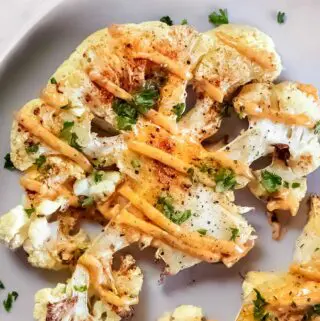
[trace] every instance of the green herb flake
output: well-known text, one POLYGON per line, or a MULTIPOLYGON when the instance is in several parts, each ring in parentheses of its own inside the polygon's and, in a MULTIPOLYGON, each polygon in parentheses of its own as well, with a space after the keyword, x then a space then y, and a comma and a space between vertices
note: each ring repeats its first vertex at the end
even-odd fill
POLYGON ((262 185, 268 193, 273 193, 277 191, 278 191, 282 184, 282 178, 278 175, 274 173, 272 173, 266 170, 265 170, 263 171, 262 172, 262 178, 261 183, 262 185))
POLYGON ((0 281, 0 289, 5 289, 5 287, 2 281, 0 281))
POLYGON ((94 201, 93 197, 85 197, 84 199, 80 201, 80 203, 81 207, 85 208, 89 207, 93 205, 94 201))
POLYGON ((183 114, 186 108, 186 107, 185 103, 180 103, 173 106, 173 111, 177 117, 176 119, 178 123, 179 120, 181 120, 183 114))
POLYGON ((279 24, 283 24, 285 22, 286 18, 286 13, 284 12, 279 11, 277 14, 277 21, 279 24))
POLYGON ((60 138, 67 142, 70 146, 80 151, 82 150, 82 148, 78 143, 78 138, 77 134, 73 132, 74 122, 72 121, 65 121, 63 125, 63 127, 60 133, 60 138))
POLYGON ((293 189, 298 188, 300 187, 300 183, 296 182, 293 182, 292 185, 291 185, 293 189))
POLYGON ((188 20, 186 19, 182 19, 181 23, 179 24, 183 25, 187 25, 188 24, 188 20))
POLYGON ((94 170, 93 177, 94 181, 96 184, 102 181, 103 177, 103 172, 95 171, 94 170))
POLYGON ((167 24, 167 25, 172 26, 173 24, 173 23, 172 19, 168 16, 163 16, 161 19, 160 17, 160 21, 167 24))
POLYGON ((8 299, 3 300, 3 304, 4 308, 7 312, 10 312, 12 308, 13 302, 17 300, 18 296, 18 293, 16 291, 12 291, 14 292, 8 293, 7 298, 8 299))
POLYGON ((283 185, 285 188, 289 188, 289 182, 285 181, 284 180, 283 185))
POLYGON ((240 236, 240 233, 238 232, 240 232, 238 228, 230 228, 231 234, 230 241, 234 241, 235 243, 236 239, 240 236))
POLYGON ((315 252, 319 251, 320 248, 318 247, 313 251, 315 252))
POLYGON ((256 292, 256 298, 257 299, 253 300, 254 308, 254 319, 257 321, 266 321, 268 318, 269 314, 265 312, 265 307, 268 303, 266 301, 262 296, 260 292, 256 289, 253 290, 256 292))
POLYGON ((228 24, 229 22, 227 9, 220 9, 211 13, 208 17, 210 22, 215 25, 218 26, 224 24, 228 24))
POLYGON ((46 161, 46 157, 43 155, 40 156, 36 159, 34 163, 37 167, 37 169, 39 169, 44 165, 46 161))
POLYGON ((161 212, 169 219, 174 223, 178 225, 182 224, 190 218, 192 214, 190 210, 180 211, 175 210, 174 206, 172 204, 173 200, 171 196, 167 196, 163 197, 159 197, 156 206, 157 209, 161 212))
POLYGON ((159 88, 158 87, 154 82, 148 81, 147 81, 141 90, 134 94, 133 97, 133 102, 134 106, 138 111, 141 115, 146 113, 157 104, 160 94, 159 88))
POLYGON ((224 168, 220 168, 216 174, 214 176, 216 184, 216 191, 218 192, 222 192, 233 189, 235 186, 237 182, 236 181, 235 174, 233 170, 224 168))
POLYGON ((117 114, 117 128, 120 130, 131 130, 132 126, 132 125, 136 124, 138 117, 138 112, 135 107, 131 105, 127 102, 123 100, 119 99, 117 99, 113 102, 112 107, 113 111, 117 114))
POLYGON ((318 121, 315 126, 314 128, 314 132, 316 135, 320 134, 320 121, 318 121))
POLYGON ((39 148, 39 143, 37 144, 31 144, 29 145, 25 148, 27 153, 30 154, 32 154, 38 152, 39 148))
POLYGON ((205 236, 207 233, 207 229, 201 228, 196 231, 202 236, 205 236))
POLYGON ((35 208, 33 207, 29 208, 25 208, 24 210, 28 217, 29 219, 34 212, 35 212, 35 208))
POLYGON ((55 84, 56 86, 57 82, 57 81, 53 76, 50 80, 51 85, 52 84, 55 84))
POLYGON ((313 320, 313 317, 319 315, 320 315, 320 304, 317 304, 308 309, 306 313, 304 315, 302 319, 302 321, 308 321, 313 320))
POLYGON ((141 164, 139 160, 137 159, 132 159, 131 162, 132 167, 135 169, 139 169, 141 166, 141 164))
POLYGON ((88 290, 86 289, 88 289, 86 285, 82 285, 80 286, 74 285, 74 287, 73 287, 75 291, 80 292, 84 292, 88 290))
POLYGON ((10 152, 9 154, 8 152, 4 158, 5 160, 4 168, 12 171, 13 170, 15 169, 13 162, 11 160, 10 152))

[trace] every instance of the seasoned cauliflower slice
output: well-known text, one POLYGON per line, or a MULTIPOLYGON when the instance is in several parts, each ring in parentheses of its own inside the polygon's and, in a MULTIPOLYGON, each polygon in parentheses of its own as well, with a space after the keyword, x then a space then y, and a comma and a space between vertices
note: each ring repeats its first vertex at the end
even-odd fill
POLYGON ((190 305, 182 305, 178 307, 171 313, 168 312, 158 319, 158 321, 173 321, 171 320, 180 321, 201 321, 206 320, 206 319, 203 314, 202 309, 199 307, 194 306, 190 305))
POLYGON ((102 234, 98 236, 91 246, 80 259, 73 274, 71 279, 64 285, 58 285, 56 289, 44 289, 39 291, 35 297, 35 301, 34 316, 36 320, 89 320, 100 321, 104 320, 117 321, 131 314, 131 306, 138 303, 138 296, 142 287, 143 277, 141 270, 135 265, 135 261, 131 255, 122 256, 118 270, 113 267, 113 255, 121 249, 129 245, 128 243, 139 240, 139 235, 129 239, 124 234, 122 228, 114 224, 107 226, 102 234))
POLYGON ((209 46, 209 51, 204 56, 198 65, 195 72, 195 79, 209 96, 219 102, 222 102, 225 96, 228 97, 239 87, 254 80, 259 82, 268 81, 272 81, 277 78, 280 73, 282 68, 280 58, 275 50, 275 46, 271 38, 259 30, 253 27, 233 24, 225 24, 205 33, 208 38, 209 46))
POLYGON ((249 272, 243 284, 243 305, 239 315, 236 321, 255 321, 258 317, 262 320, 297 320, 299 321, 315 319, 318 314, 317 307, 319 303, 319 289, 320 285, 319 270, 319 254, 317 253, 320 246, 320 241, 318 228, 320 223, 320 201, 318 196, 311 197, 311 208, 308 221, 296 243, 296 247, 293 262, 290 268, 289 272, 249 272))
POLYGON ((317 131, 313 128, 320 118, 318 111, 320 106, 316 90, 313 86, 290 82, 284 82, 276 85, 265 83, 250 84, 244 87, 234 101, 235 110, 243 117, 247 116, 249 120, 249 128, 229 144, 221 149, 233 159, 249 165, 263 156, 273 153, 273 162, 268 168, 254 172, 256 179, 249 185, 252 192, 259 197, 268 198, 268 206, 270 210, 279 209, 289 210, 293 216, 298 212, 299 204, 305 193, 306 189, 305 176, 317 169, 320 164, 320 145, 317 131), (290 206, 286 203, 288 194, 293 202, 290 206))
MULTIPOLYGON (((234 197, 230 180, 235 181, 235 176, 226 179, 230 184, 222 183, 219 187, 223 193, 214 190, 211 185, 211 178, 208 186, 194 175, 185 175, 159 161, 155 161, 139 153, 131 151, 124 152, 118 162, 118 166, 121 172, 127 174, 130 179, 117 191, 135 206, 127 208, 130 213, 121 212, 120 216, 125 224, 142 229, 145 234, 153 237, 151 244, 157 248, 156 257, 164 260, 167 265, 165 273, 174 274, 201 261, 214 262, 224 262, 227 266, 231 266, 248 253, 254 244, 253 228, 248 224, 242 214, 250 209, 238 207, 233 203, 234 197), (143 221, 136 225, 132 216, 138 208, 139 218, 143 214, 150 219, 150 210, 146 210, 147 206, 152 206, 153 210, 159 221, 155 217, 151 218, 152 222, 148 223, 143 221), (218 243, 213 248, 207 247, 208 251, 204 251, 205 245, 198 250, 199 242, 208 239, 208 243, 214 240, 218 243), (193 234, 195 241, 191 242, 186 238, 180 242, 184 235, 193 234), (134 199, 142 199, 147 205, 140 205, 134 199), (149 229, 155 229, 151 235, 149 229), (228 253, 224 252, 229 247, 228 253)), ((153 132, 141 134, 148 143, 147 146, 156 146, 163 151, 169 151, 171 155, 184 160, 186 164, 192 159, 201 157, 196 146, 187 146, 172 137, 167 137, 165 132, 158 129, 156 136, 153 132)), ((199 172, 204 175, 208 173, 209 167, 205 167, 205 173, 199 172)))

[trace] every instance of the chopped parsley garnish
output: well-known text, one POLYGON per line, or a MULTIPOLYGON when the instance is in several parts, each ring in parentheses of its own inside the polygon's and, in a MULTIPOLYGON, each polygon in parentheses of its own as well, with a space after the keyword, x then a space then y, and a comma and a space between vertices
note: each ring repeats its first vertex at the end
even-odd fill
POLYGON ((138 112, 135 107, 129 104, 129 103, 125 101, 120 99, 116 99, 113 103, 112 106, 113 110, 117 115, 117 128, 120 130, 131 130, 132 126, 133 125, 137 122, 138 116, 138 112))
POLYGON ((277 191, 278 191, 282 184, 282 178, 278 175, 274 173, 272 173, 266 170, 262 171, 262 179, 261 183, 268 193, 273 193, 277 191))
POLYGON ((25 148, 27 153, 30 154, 38 152, 39 148, 39 143, 37 144, 31 144, 25 148))
POLYGON ((13 162, 11 160, 10 152, 9 154, 8 152, 4 158, 5 160, 4 168, 12 171, 13 170, 15 169, 13 162))
POLYGON ((313 316, 320 315, 320 304, 317 304, 313 306, 309 309, 308 310, 304 315, 302 319, 302 321, 308 321, 312 320, 313 316))
POLYGON ((103 173, 98 171, 94 171, 93 176, 94 181, 96 184, 102 181, 103 175, 103 173))
POLYGON ((33 213, 35 212, 35 208, 33 207, 29 208, 25 208, 24 210, 29 218, 30 218, 33 213))
POLYGON ((46 157, 43 155, 40 156, 36 159, 34 163, 37 167, 37 169, 39 169, 44 165, 46 161, 46 157))
POLYGON ((144 114, 154 107, 159 99, 160 93, 158 86, 153 82, 149 81, 147 81, 145 85, 144 85, 142 89, 133 95, 133 103, 134 107, 138 110, 139 113, 144 114))
POLYGON ((198 229, 197 231, 200 235, 205 236, 207 233, 207 229, 201 228, 202 229, 198 229))
POLYGON ((50 83, 53 84, 57 84, 57 80, 53 77, 50 79, 50 83))
POLYGON ((299 188, 300 187, 300 183, 296 182, 294 182, 293 184, 292 182, 292 186, 291 184, 292 188, 296 189, 294 188, 299 188))
POLYGON ((277 21, 279 24, 283 24, 285 22, 286 18, 286 13, 284 12, 279 11, 277 14, 277 21))
POLYGON ((285 181, 284 180, 283 185, 285 188, 289 188, 289 182, 285 181))
POLYGON ((2 281, 0 281, 0 289, 5 289, 5 287, 2 281))
POLYGON ((139 169, 141 166, 140 161, 137 159, 132 159, 131 162, 132 167, 135 169, 139 169))
POLYGON ((80 203, 81 207, 85 208, 89 207, 93 205, 94 201, 93 197, 85 197, 84 199, 80 200, 80 203))
POLYGON ((318 121, 315 126, 314 128, 314 132, 316 135, 320 134, 320 121, 318 121))
POLYGON ((220 168, 216 174, 215 173, 216 189, 217 192, 221 192, 233 189, 235 186, 237 182, 236 181, 235 175, 233 170, 224 168, 220 168))
POLYGON ((209 15, 209 22, 211 22, 213 24, 218 26, 224 24, 228 24, 229 22, 227 9, 220 9, 213 12, 209 15))
POLYGON ((188 24, 188 20, 186 19, 182 19, 181 24, 182 25, 187 25, 188 24))
POLYGON ((175 210, 174 206, 172 204, 173 200, 171 196, 167 196, 163 197, 159 197, 156 206, 156 208, 160 211, 169 219, 174 223, 179 225, 183 223, 189 219, 192 214, 190 210, 181 211, 175 210))
POLYGON ((3 304, 4 308, 7 312, 10 312, 12 308, 13 302, 17 300, 18 296, 18 293, 16 291, 12 291, 14 292, 8 293, 7 299, 3 300, 3 304))
POLYGON ((240 235, 239 230, 238 228, 230 228, 231 234, 232 234, 230 238, 230 241, 234 241, 234 243, 239 236, 240 235))
POLYGON ((161 19, 160 17, 160 21, 167 24, 167 25, 172 26, 173 24, 173 23, 172 19, 168 16, 163 16, 161 19))
POLYGON ((83 292, 87 291, 87 286, 86 285, 78 286, 76 285, 73 287, 75 291, 79 292, 83 292))
POLYGON ((136 124, 139 114, 144 114, 156 105, 159 98, 160 92, 158 87, 155 83, 147 81, 144 87, 133 95, 133 102, 128 102, 120 99, 116 99, 113 103, 112 107, 114 111, 117 115, 117 128, 120 130, 131 130, 132 125, 136 124))
POLYGON ((262 296, 260 292, 256 289, 253 290, 256 292, 256 298, 257 299, 253 300, 254 308, 254 320, 261 321, 265 321, 268 319, 269 313, 266 313, 265 311, 265 307, 268 303, 266 301, 262 296))
POLYGON ((60 133, 60 138, 61 138, 67 142, 70 146, 80 151, 81 151, 82 147, 78 144, 78 138, 77 134, 73 132, 74 122, 72 121, 65 121, 63 125, 63 127, 60 133))
POLYGON ((176 115, 177 116, 176 120, 179 121, 181 119, 186 107, 185 103, 180 103, 173 106, 173 111, 176 115))

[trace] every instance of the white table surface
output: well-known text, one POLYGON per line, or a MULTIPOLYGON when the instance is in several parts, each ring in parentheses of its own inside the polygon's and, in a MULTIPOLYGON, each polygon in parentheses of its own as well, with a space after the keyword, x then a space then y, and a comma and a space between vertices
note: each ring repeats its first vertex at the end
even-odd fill
POLYGON ((40 19, 49 11, 62 1, 69 1, 67 0, 0 0, 0 64, 3 59, 10 51, 18 40, 40 19))

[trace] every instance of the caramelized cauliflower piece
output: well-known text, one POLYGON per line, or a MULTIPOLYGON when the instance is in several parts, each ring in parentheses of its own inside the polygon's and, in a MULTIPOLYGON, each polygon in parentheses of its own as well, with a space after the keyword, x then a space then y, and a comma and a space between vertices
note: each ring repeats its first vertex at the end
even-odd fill
POLYGON ((138 296, 141 290, 143 279, 142 271, 136 266, 135 261, 131 255, 127 255, 121 259, 120 264, 118 269, 113 267, 113 254, 125 247, 129 245, 129 242, 138 241, 137 237, 129 240, 123 233, 124 232, 118 225, 110 224, 102 234, 98 236, 91 246, 80 259, 73 274, 71 279, 65 284, 60 284, 54 289, 45 289, 41 290, 36 294, 35 299, 34 318, 39 321, 44 320, 94 320, 100 321, 104 320, 117 321, 131 314, 131 306, 138 303, 138 296))
POLYGON ((306 190, 306 176, 318 168, 320 164, 320 145, 317 131, 313 128, 320 118, 319 113, 319 101, 315 87, 291 82, 284 82, 276 85, 265 83, 256 83, 245 86, 234 100, 235 109, 242 116, 247 116, 249 120, 249 128, 233 141, 222 149, 233 159, 249 165, 263 156, 273 153, 273 162, 268 168, 254 172, 256 179, 248 185, 254 195, 268 199, 268 210, 280 209, 289 210, 293 216, 297 213, 300 201, 304 197, 306 190), (286 201, 290 199, 291 205, 286 201))
POLYGON ((195 79, 211 98, 221 103, 224 98, 229 96, 234 93, 236 89, 243 85, 252 81, 272 81, 277 78, 280 73, 282 68, 280 58, 275 50, 275 46, 271 38, 259 30, 253 27, 233 24, 225 24, 205 33, 208 43, 209 50, 204 56, 198 65, 195 72, 195 79))
POLYGON ((320 241, 318 228, 320 223, 320 203, 318 195, 311 198, 311 209, 308 222, 296 243, 296 248, 294 256, 293 263, 290 267, 289 272, 249 272, 243 284, 243 306, 236 321, 253 321, 259 316, 261 320, 266 319, 274 321, 277 320, 289 320, 300 321, 316 319, 318 314, 320 278, 319 261, 319 257, 318 250, 320 246, 320 241))

